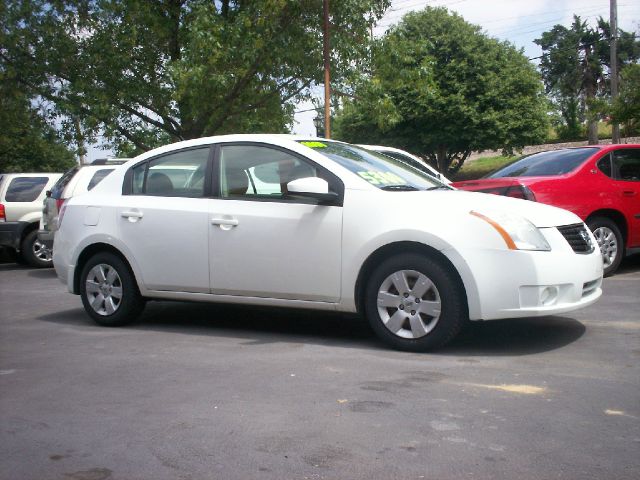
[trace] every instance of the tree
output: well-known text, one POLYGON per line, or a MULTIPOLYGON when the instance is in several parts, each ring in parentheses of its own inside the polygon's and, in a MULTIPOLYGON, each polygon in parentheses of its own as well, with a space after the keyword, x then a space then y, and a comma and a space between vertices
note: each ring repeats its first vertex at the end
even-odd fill
POLYGON ((640 125, 640 64, 629 64, 621 72, 621 78, 619 95, 613 103, 612 112, 612 117, 619 123, 624 124, 628 135, 640 125))
MULTIPOLYGON (((164 143, 214 134, 252 132, 284 132, 292 121, 293 102, 307 97, 308 86, 322 79, 322 43, 321 26, 322 4, 319 0, 100 0, 60 0, 53 2, 42 0, 15 0, 1 8, 0 68, 13 68, 26 90, 51 102, 64 120, 63 128, 77 143, 102 131, 119 151, 145 150, 164 143)), ((332 39, 332 77, 338 85, 365 55, 370 24, 384 13, 390 0, 344 0, 331 3, 332 39)))
MULTIPOLYGON (((563 122, 559 129, 560 138, 572 139, 580 138, 582 122, 587 120, 589 144, 598 143, 597 132, 597 123, 602 115, 602 108, 609 93, 610 43, 610 24, 600 17, 595 28, 591 27, 578 16, 574 16, 573 23, 569 29, 561 25, 556 25, 533 42, 541 46, 544 53, 541 60, 540 68, 545 84, 546 90, 561 115, 563 122)), ((618 65, 624 65, 636 60, 640 54, 640 46, 634 34, 618 30, 618 65)))
POLYGON ((66 170, 74 165, 74 152, 68 149, 59 137, 58 132, 47 124, 37 110, 32 105, 30 99, 23 94, 14 81, 5 74, 0 73, 0 172, 58 172, 66 170))
POLYGON ((408 14, 373 47, 372 74, 364 76, 354 92, 355 99, 346 101, 336 120, 336 134, 339 138, 360 143, 382 143, 399 147, 427 157, 445 174, 455 174, 473 150, 494 149, 514 150, 543 139, 547 130, 546 105, 539 76, 523 54, 510 44, 490 38, 481 32, 480 28, 465 22, 463 18, 444 9, 429 7, 420 12, 408 14))

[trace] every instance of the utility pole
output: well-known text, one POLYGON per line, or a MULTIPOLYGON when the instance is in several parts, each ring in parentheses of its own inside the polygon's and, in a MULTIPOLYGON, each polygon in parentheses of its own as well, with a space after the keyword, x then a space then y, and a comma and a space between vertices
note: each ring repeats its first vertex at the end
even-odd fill
MULTIPOLYGON (((613 103, 618 95, 618 77, 617 54, 617 0, 610 0, 610 72, 611 94, 611 102, 613 103)), ((616 144, 620 143, 620 131, 618 123, 614 122, 612 125, 612 143, 616 144)))
POLYGON ((323 46, 324 68, 324 98, 325 96, 324 109, 325 138, 330 139, 330 113, 331 103, 330 80, 330 49, 329 26, 329 0, 323 0, 323 15, 324 19, 323 26, 323 46))

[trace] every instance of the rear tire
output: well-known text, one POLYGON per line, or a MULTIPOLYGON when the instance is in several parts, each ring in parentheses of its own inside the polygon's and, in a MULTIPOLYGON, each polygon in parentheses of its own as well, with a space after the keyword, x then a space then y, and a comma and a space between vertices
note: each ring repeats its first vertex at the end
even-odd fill
POLYGON ((375 332, 385 343, 399 350, 421 352, 432 350, 443 346, 457 336, 468 317, 465 292, 450 270, 437 261, 422 255, 409 253, 398 255, 385 260, 376 268, 367 285, 365 295, 365 312, 371 326, 375 332))
POLYGON ((39 268, 48 268, 53 266, 52 259, 52 252, 41 242, 39 240, 37 236, 38 234, 37 230, 33 230, 27 234, 22 241, 21 246, 21 255, 26 263, 27 263, 31 266, 39 268))
POLYGON ((113 254, 105 252, 97 254, 90 258, 83 268, 80 279, 80 294, 84 308, 96 323, 102 326, 112 327, 123 326, 133 322, 140 314, 146 305, 140 294, 134 276, 122 259, 113 254))
POLYGON ((604 276, 612 275, 618 268, 624 256, 624 240, 619 228, 615 222, 605 217, 595 217, 587 221, 587 224, 595 236, 603 258, 604 276))

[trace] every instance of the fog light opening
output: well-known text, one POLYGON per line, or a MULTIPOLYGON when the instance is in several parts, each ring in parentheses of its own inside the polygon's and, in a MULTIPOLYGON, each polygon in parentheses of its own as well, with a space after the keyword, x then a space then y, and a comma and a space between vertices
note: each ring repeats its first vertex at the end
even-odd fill
POLYGON ((556 302, 558 295, 558 288, 554 286, 549 286, 543 288, 540 294, 540 302, 542 306, 547 306, 552 305, 556 302))

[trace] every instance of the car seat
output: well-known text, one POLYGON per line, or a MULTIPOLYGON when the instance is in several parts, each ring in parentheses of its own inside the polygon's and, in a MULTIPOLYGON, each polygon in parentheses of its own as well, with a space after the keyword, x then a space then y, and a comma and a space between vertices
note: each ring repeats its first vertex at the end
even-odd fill
POLYGON ((227 195, 245 195, 249 187, 249 181, 247 175, 245 171, 240 169, 229 169, 225 171, 226 181, 226 187, 227 195))
POLYGON ((170 179, 166 174, 159 172, 154 172, 149 176, 147 180, 146 191, 147 194, 156 195, 171 195, 173 192, 173 185, 170 179))

